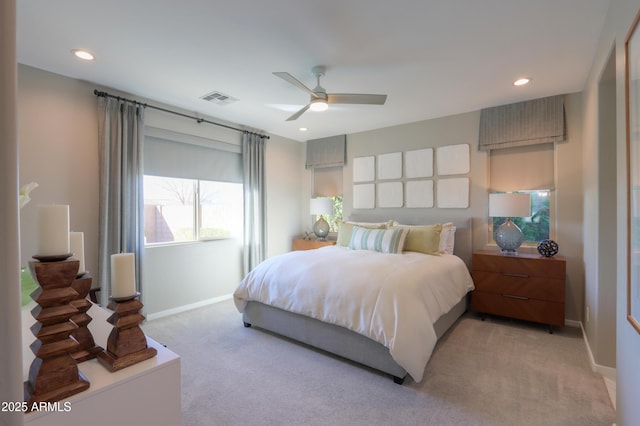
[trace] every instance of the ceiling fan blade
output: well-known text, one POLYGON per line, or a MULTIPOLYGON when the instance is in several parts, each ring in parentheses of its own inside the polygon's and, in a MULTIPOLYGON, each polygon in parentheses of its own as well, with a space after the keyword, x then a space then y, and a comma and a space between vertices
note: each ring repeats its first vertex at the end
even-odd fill
POLYGON ((309 109, 310 105, 311 104, 308 104, 302 108, 294 114, 287 119, 286 121, 293 121, 300 117, 301 115, 309 109))
POLYGON ((329 104, 360 104, 379 105, 383 105, 386 101, 387 95, 369 94, 348 94, 337 93, 333 94, 327 94, 329 104))
POLYGON ((319 97, 312 90, 307 87, 293 76, 286 72, 273 72, 273 75, 279 77, 293 85, 308 93, 314 98, 319 97))

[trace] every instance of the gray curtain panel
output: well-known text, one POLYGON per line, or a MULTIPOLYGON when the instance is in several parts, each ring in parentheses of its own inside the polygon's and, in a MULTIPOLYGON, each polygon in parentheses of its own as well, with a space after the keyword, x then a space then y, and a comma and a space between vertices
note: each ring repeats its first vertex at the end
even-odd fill
POLYGON ((243 261, 243 275, 247 273, 264 260, 266 251, 266 190, 264 162, 266 138, 252 133, 244 132, 242 141, 243 171, 244 203, 244 230, 243 261))
POLYGON ((133 103, 111 98, 98 97, 99 129, 99 165, 100 173, 99 180, 100 186, 99 203, 99 251, 98 282, 101 287, 100 296, 100 305, 107 306, 111 294, 110 275, 110 258, 113 253, 134 253, 136 262, 136 280, 137 290, 141 292, 144 239, 143 210, 144 206, 143 185, 143 170, 144 108, 133 103))

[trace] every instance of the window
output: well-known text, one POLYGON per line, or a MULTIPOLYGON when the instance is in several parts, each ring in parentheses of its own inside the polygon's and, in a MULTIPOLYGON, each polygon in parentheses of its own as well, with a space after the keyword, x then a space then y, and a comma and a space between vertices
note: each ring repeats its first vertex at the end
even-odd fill
POLYGON ((182 242, 238 237, 242 234, 243 207, 242 183, 221 182, 146 175, 144 179, 145 243, 150 244, 182 242))
MULTIPOLYGON (((523 218, 512 218, 513 222, 520 228, 524 236, 524 242, 538 242, 549 237, 550 222, 549 218, 551 193, 550 190, 537 190, 535 191, 517 191, 523 193, 529 193, 531 197, 531 208, 532 216, 523 218)), ((501 225, 506 219, 501 217, 492 217, 492 227, 491 231, 493 236, 493 229, 501 225)))
MULTIPOLYGON (((553 220, 555 204, 553 200, 553 189, 555 182, 554 164, 555 158, 555 145, 551 143, 491 150, 489 155, 490 165, 490 192, 525 192, 531 194, 531 206, 532 216, 527 218, 513 218, 514 223, 521 229, 524 235, 524 242, 536 243, 544 239, 552 238, 553 230, 553 220)), ((493 242, 493 229, 504 222, 505 218, 489 218, 489 241, 493 242)))
MULTIPOLYGON (((321 198, 331 198, 333 201, 333 205, 334 215, 324 215, 325 219, 330 225, 330 232, 338 232, 340 220, 341 222, 343 215, 342 194, 337 196, 325 197, 318 197, 321 198)), ((315 215, 313 218, 313 224, 319 219, 319 215, 315 215)))
POLYGON ((145 238, 146 244, 154 244, 197 241, 227 238, 241 238, 243 225, 243 195, 241 146, 151 127, 145 127, 144 164, 145 238))

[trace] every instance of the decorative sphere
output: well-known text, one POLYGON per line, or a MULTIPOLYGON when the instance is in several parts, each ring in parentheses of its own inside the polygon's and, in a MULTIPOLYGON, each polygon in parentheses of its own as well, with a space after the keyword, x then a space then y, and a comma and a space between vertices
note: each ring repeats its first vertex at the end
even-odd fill
POLYGON ((548 239, 540 241, 537 247, 538 252, 543 256, 547 257, 551 257, 558 253, 558 245, 555 241, 548 239))

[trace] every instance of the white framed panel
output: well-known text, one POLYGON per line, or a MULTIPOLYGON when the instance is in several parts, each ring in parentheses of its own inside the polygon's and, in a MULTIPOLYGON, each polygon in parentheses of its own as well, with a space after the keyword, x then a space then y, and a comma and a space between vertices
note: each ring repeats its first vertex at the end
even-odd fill
POLYGON ((451 145, 437 148, 436 155, 437 175, 452 175, 469 173, 470 169, 470 159, 469 144, 460 144, 458 145, 451 145))
POLYGON ((402 176, 402 152, 397 152, 395 153, 391 153, 378 155, 377 163, 378 169, 378 179, 382 180, 389 179, 400 179, 402 176))
POLYGON ((360 184, 353 186, 353 209, 373 209, 375 206, 375 184, 360 184))
POLYGON ((407 151, 404 153, 405 175, 406 178, 414 178, 433 177, 433 149, 431 148, 417 150, 407 151))
POLYGON ((406 182, 406 208, 431 208, 434 206, 433 187, 433 180, 418 180, 416 181, 410 181, 406 182))
POLYGON ((366 157, 357 157, 353 159, 353 182, 370 182, 374 181, 375 177, 375 156, 368 156, 366 157))
POLYGON ((439 179, 437 182, 437 206, 440 208, 468 208, 469 204, 469 178, 457 178, 439 179))
POLYGON ((389 182, 387 183, 381 183, 377 184, 378 207, 385 208, 402 207, 403 203, 403 186, 402 182, 389 182))

